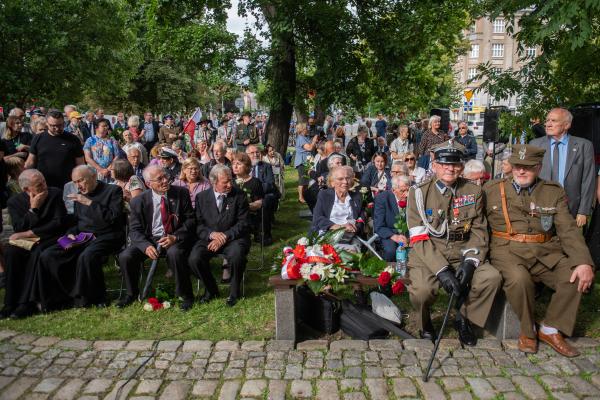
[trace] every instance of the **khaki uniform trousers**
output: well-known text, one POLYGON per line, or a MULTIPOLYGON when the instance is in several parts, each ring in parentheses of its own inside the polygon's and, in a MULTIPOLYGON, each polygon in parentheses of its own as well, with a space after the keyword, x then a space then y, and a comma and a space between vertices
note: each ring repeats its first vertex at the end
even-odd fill
POLYGON ((572 335, 576 320, 577 312, 582 294, 577 291, 577 280, 574 284, 569 282, 572 272, 572 262, 568 262, 568 257, 563 257, 555 267, 551 269, 542 264, 534 257, 527 260, 517 258, 508 250, 508 246, 494 248, 492 261, 495 268, 499 270, 504 281, 503 287, 507 298, 513 309, 519 317, 521 333, 530 338, 537 337, 534 330, 535 318, 534 314, 535 292, 535 283, 540 282, 554 290, 543 321, 545 325, 555 328, 568 336, 572 335))
MULTIPOLYGON (((482 263, 475 270, 471 283, 471 288, 467 298, 461 309, 461 314, 471 322, 481 327, 484 327, 495 298, 497 293, 501 286, 502 280, 500 275, 497 270, 488 263, 482 263)), ((419 265, 413 265, 409 271, 409 276, 411 283, 408 288, 409 296, 411 303, 416 311, 417 327, 423 331, 424 323, 430 319, 430 306, 434 303, 437 293, 440 288, 440 284, 436 276, 427 267, 419 265)))

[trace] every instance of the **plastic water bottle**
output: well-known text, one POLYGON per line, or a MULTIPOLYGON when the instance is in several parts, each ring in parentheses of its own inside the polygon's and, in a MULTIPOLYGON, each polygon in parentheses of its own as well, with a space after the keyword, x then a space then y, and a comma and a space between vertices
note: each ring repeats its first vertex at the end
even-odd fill
POLYGON ((407 250, 404 246, 404 243, 400 242, 396 250, 396 264, 395 268, 397 273, 402 277, 406 276, 407 266, 408 254, 407 250))

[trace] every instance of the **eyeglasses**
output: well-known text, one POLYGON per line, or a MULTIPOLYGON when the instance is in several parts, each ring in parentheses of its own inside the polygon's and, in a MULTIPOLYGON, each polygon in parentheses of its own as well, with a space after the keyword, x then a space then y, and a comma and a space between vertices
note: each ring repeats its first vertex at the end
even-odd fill
POLYGON ((155 182, 168 181, 169 179, 169 177, 165 175, 163 175, 154 179, 150 179, 151 182, 155 182))
POLYGON ((415 157, 409 157, 404 159, 405 162, 410 161, 414 161, 415 159, 415 157))

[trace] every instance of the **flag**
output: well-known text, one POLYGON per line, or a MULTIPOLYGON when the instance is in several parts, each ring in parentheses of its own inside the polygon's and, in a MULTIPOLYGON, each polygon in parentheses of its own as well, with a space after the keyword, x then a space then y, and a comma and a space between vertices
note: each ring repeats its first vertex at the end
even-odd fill
POLYGON ((200 110, 200 108, 196 108, 193 114, 188 121, 185 126, 183 130, 184 132, 189 134, 190 138, 190 143, 194 144, 194 135, 196 127, 196 126, 200 121, 202 117, 202 113, 200 110))

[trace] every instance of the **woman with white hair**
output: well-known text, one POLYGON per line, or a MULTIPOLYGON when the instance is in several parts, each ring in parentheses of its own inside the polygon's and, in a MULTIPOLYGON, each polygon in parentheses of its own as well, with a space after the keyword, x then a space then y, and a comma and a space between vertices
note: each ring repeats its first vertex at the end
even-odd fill
POLYGON ((487 173, 485 165, 482 161, 474 159, 475 160, 470 160, 465 164, 463 172, 463 177, 473 183, 481 187, 486 180, 487 173))
POLYGON ((128 119, 127 121, 128 129, 132 136, 134 142, 135 141, 136 142, 141 141, 140 137, 141 133, 139 126, 140 123, 139 118, 137 115, 131 115, 128 119))
POLYGON ((441 117, 437 115, 432 115, 429 120, 429 129, 425 131, 418 146, 417 153, 420 156, 419 159, 418 165, 424 169, 428 169, 430 161, 430 151, 434 146, 450 139, 446 133, 440 129, 441 125, 441 117))

